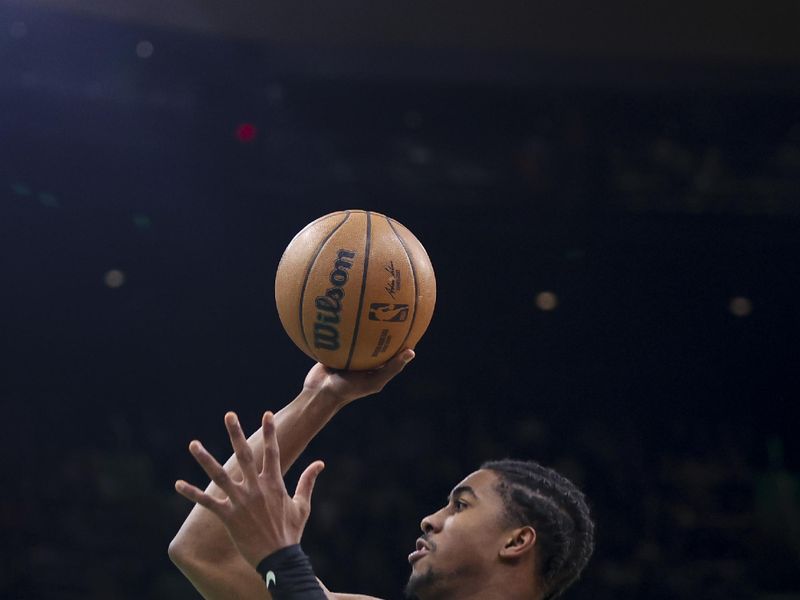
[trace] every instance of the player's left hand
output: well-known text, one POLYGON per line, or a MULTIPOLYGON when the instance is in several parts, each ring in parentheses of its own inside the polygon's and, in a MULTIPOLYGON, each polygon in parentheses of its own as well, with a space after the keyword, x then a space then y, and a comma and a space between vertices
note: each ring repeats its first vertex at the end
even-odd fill
POLYGON ((335 370, 318 363, 310 370, 304 382, 304 390, 315 392, 323 391, 329 393, 336 403, 343 406, 355 400, 380 392, 394 377, 398 375, 415 356, 415 352, 410 349, 404 349, 384 364, 370 371, 349 371, 335 370))
POLYGON ((215 458, 196 439, 190 443, 189 450, 207 474, 227 495, 226 500, 217 499, 183 480, 176 481, 175 488, 178 493, 213 512, 223 523, 242 556, 254 567, 264 558, 282 548, 299 543, 310 512, 310 501, 316 479, 325 464, 318 460, 307 467, 300 477, 294 496, 289 497, 281 475, 280 458, 273 415, 270 411, 263 415, 264 457, 262 470, 258 473, 252 450, 248 444, 235 412, 228 412, 224 418, 232 445, 243 474, 243 481, 234 481, 215 458))

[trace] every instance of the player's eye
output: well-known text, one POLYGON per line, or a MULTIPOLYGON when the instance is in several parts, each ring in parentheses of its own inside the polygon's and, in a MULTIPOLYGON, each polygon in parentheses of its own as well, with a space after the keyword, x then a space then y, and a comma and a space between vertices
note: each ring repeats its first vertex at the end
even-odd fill
POLYGON ((456 512, 459 512, 467 507, 466 503, 460 500, 454 500, 454 507, 456 512))

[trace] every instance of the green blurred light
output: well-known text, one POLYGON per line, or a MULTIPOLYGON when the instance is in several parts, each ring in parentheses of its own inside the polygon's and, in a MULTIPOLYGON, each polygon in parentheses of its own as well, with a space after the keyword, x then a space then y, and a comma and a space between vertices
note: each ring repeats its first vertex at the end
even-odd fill
POLYGON ((44 206, 52 208, 56 208, 60 206, 58 199, 53 194, 45 192, 40 192, 38 195, 39 202, 44 206))
POLYGON ((137 214, 133 216, 133 222, 136 227, 140 229, 151 229, 152 223, 150 217, 144 214, 137 214))
POLYGON ((32 193, 31 189, 24 183, 20 182, 12 183, 11 187, 12 191, 17 195, 22 196, 30 196, 32 193))

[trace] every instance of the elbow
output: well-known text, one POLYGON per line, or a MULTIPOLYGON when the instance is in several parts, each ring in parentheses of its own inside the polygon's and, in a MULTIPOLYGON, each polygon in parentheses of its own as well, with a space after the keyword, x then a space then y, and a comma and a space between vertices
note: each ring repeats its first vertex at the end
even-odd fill
POLYGON ((218 540, 213 531, 209 533, 194 525, 184 524, 169 543, 168 550, 168 555, 170 559, 184 574, 206 568, 210 565, 220 564, 234 556, 238 556, 238 552, 228 539, 218 540))
POLYGON ((185 543, 182 540, 180 534, 177 534, 171 541, 168 547, 168 555, 171 561, 179 568, 184 567, 189 563, 189 553, 185 543))
POLYGON ((207 549, 202 545, 198 545, 197 540, 190 534, 181 529, 170 542, 168 548, 168 555, 173 564, 177 567, 185 574, 204 568, 209 564, 213 564, 223 558, 217 555, 209 555, 207 549))

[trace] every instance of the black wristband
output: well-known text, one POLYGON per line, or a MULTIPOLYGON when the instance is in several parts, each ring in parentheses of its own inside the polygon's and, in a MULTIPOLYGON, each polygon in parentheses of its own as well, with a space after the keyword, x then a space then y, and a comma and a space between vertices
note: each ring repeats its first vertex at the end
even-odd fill
POLYGON ((274 600, 326 600, 326 596, 315 576, 309 559, 302 550, 301 545, 297 544, 281 549, 263 559, 256 568, 263 578, 274 600))

